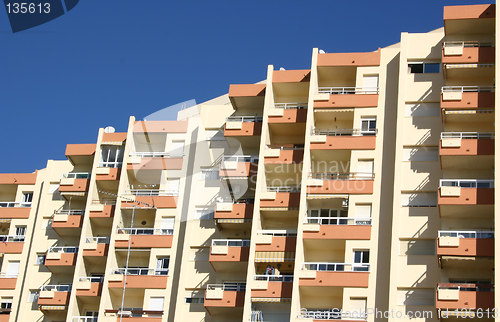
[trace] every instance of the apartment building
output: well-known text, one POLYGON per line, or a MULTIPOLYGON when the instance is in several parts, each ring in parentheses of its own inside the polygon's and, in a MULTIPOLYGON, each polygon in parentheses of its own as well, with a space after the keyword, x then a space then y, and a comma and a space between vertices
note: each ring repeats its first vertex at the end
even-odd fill
POLYGON ((231 84, 227 94, 178 112, 176 121, 153 116, 140 121, 131 116, 125 133, 110 128, 100 129, 94 144, 67 144, 65 161, 48 160, 46 168, 27 174, 0 174, 0 321, 328 321, 417 321, 494 320, 486 313, 500 303, 494 292, 495 276, 494 201, 500 197, 494 189, 495 112, 495 5, 444 6, 444 27, 427 33, 402 33, 399 43, 367 53, 330 53, 314 48, 309 69, 287 70, 268 66, 265 80, 252 84, 231 84))

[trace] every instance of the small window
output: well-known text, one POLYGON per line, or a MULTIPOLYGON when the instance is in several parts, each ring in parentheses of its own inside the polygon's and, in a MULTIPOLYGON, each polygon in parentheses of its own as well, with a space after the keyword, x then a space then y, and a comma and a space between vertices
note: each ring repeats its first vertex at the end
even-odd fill
POLYGON ((361 134, 364 135, 375 135, 376 133, 376 118, 374 117, 363 117, 361 120, 361 134))
POLYGON ((31 290, 28 296, 28 301, 29 303, 33 303, 38 301, 39 294, 39 290, 31 290))
POLYGON ((185 303, 198 304, 203 304, 204 302, 204 298, 198 297, 186 297, 185 299, 185 303))
POLYGON ((22 202, 25 203, 32 203, 33 197, 33 192, 25 192, 24 191, 23 196, 22 202))
POLYGON ((10 300, 2 299, 2 302, 0 302, 0 308, 3 309, 11 309, 12 307, 12 300, 10 300))
POLYGON ((409 63, 408 65, 409 73, 415 74, 426 73, 440 73, 440 63, 432 63, 416 62, 414 63, 409 63))
POLYGON ((44 265, 45 260, 45 256, 47 255, 44 254, 37 254, 36 261, 35 260, 35 265, 44 265))
POLYGON ((114 168, 121 167, 122 164, 124 151, 122 147, 114 146, 103 146, 101 150, 101 157, 99 167, 110 167, 114 168))

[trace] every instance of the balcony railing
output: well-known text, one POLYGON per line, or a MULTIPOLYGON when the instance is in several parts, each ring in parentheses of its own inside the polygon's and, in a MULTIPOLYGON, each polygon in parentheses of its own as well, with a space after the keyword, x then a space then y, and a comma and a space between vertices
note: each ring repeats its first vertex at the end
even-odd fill
POLYGON ((54 212, 54 214, 71 215, 83 215, 85 211, 84 209, 74 209, 76 210, 70 209, 72 210, 58 210, 54 212))
POLYGON ((494 137, 494 133, 492 132, 442 132, 441 135, 441 139, 453 138, 466 139, 493 139, 494 137))
POLYGON ((121 168, 123 163, 124 162, 118 161, 102 161, 99 163, 99 167, 119 168, 121 168))
POLYGON ((7 208, 14 208, 18 207, 23 208, 31 207, 32 203, 30 202, 0 202, 0 208, 6 207, 7 208))
POLYGON ((477 238, 475 239, 484 238, 494 238, 494 232, 492 231, 474 231, 466 230, 462 231, 448 230, 441 230, 439 231, 438 232, 438 237, 448 237, 469 238, 477 238))
POLYGON ((293 275, 254 275, 253 279, 257 281, 280 282, 293 282, 293 275))
POLYGON ((231 122, 262 122, 263 120, 263 118, 262 117, 252 116, 231 116, 227 118, 226 117, 226 121, 231 122))
POLYGON ((109 244, 110 240, 110 237, 88 237, 85 239, 85 243, 90 243, 105 244, 109 244))
POLYGON ((304 145, 296 145, 290 146, 272 145, 268 145, 267 144, 266 149, 271 149, 288 150, 304 150, 304 145))
POLYGON ((62 178, 83 179, 89 179, 90 177, 90 173, 88 172, 74 172, 72 173, 64 173, 62 176, 62 178))
POLYGON ((377 130, 372 130, 350 129, 313 129, 312 134, 315 135, 337 136, 360 136, 375 135, 377 134, 377 130))
POLYGON ((267 191, 270 192, 278 192, 276 193, 283 192, 300 192, 300 186, 270 186, 272 187, 267 187, 267 191))
POLYGON ((132 275, 136 276, 140 275, 142 276, 146 275, 153 276, 164 275, 168 275, 168 269, 161 269, 141 268, 116 268, 111 270, 111 274, 120 275, 132 275))
POLYGON ((319 271, 345 272, 368 272, 370 269, 370 264, 360 263, 330 263, 322 262, 324 263, 319 262, 315 263, 311 262, 307 262, 302 264, 302 270, 319 271))
POLYGON ((307 109, 307 103, 276 103, 274 104, 275 108, 290 109, 307 109))
POLYGON ((314 172, 310 173, 310 178, 316 179, 327 180, 373 180, 375 176, 373 173, 352 172, 346 173, 333 173, 317 172, 314 172))
POLYGON ((245 291, 246 289, 246 283, 241 282, 243 283, 233 283, 213 284, 208 284, 207 286, 207 290, 214 290, 233 291, 245 291))
POLYGON ((351 312, 345 313, 340 309, 335 308, 330 310, 315 310, 301 309, 299 316, 299 318, 305 319, 324 320, 339 320, 345 318, 351 321, 357 320, 362 321, 366 320, 367 316, 365 312, 355 312, 362 316, 352 317, 351 312))
POLYGON ((442 283, 438 284, 437 289, 455 290, 464 291, 489 292, 493 292, 494 290, 494 286, 489 284, 471 284, 463 283, 465 284, 451 283, 442 283))
POLYGON ((223 156, 223 162, 247 162, 258 163, 258 156, 244 155, 240 155, 242 156, 223 156))
POLYGON ((147 318, 158 318, 162 316, 163 315, 163 311, 150 310, 144 310, 143 308, 129 307, 122 307, 124 308, 119 308, 115 310, 111 309, 112 310, 108 309, 105 310, 105 314, 113 313, 117 315, 118 316, 120 321, 120 317, 135 317, 142 318, 140 317, 147 318))
POLYGON ((128 191, 128 195, 129 194, 137 196, 177 196, 179 192, 177 191, 179 190, 171 189, 165 189, 159 190, 161 189, 131 189, 128 191))
POLYGON ((211 243, 212 246, 219 246, 238 247, 249 247, 250 245, 250 240, 236 239, 213 239, 211 243))
POLYGON ((440 182, 440 187, 451 187, 472 188, 494 188, 494 180, 490 180, 470 179, 462 179, 458 180, 448 179, 441 179, 440 182))
POLYGON ((98 283, 102 283, 104 279, 104 277, 102 276, 91 276, 89 277, 85 276, 83 277, 79 277, 79 282, 85 282, 98 283))
POLYGON ((298 233, 294 232, 288 232, 281 230, 275 230, 277 231, 271 230, 262 230, 257 232, 258 235, 264 235, 280 237, 296 237, 298 233))
POLYGON ((78 251, 78 247, 49 247, 47 253, 77 253, 78 251))
POLYGON ((173 229, 165 229, 145 228, 118 228, 117 231, 118 234, 140 235, 173 235, 173 229))
POLYGON ((442 93, 447 92, 462 92, 460 93, 467 92, 494 92, 496 87, 492 86, 443 86, 441 90, 442 93))
POLYGON ((318 91, 319 93, 338 94, 378 94, 379 88, 377 87, 319 87, 318 91))
POLYGON ((332 225, 372 225, 372 218, 366 217, 367 218, 355 217, 306 217, 305 222, 309 224, 332 225))
POLYGON ((98 321, 98 317, 90 316, 74 316, 71 318, 71 322, 96 322, 98 321))
POLYGON ((42 285, 40 289, 40 291, 46 291, 65 292, 70 292, 72 288, 72 285, 70 284, 62 284, 58 285, 42 285))
POLYGON ((24 242, 25 240, 25 236, 23 235, 0 235, 0 242, 24 242))
POLYGON ((494 47, 494 43, 490 42, 470 41, 447 41, 443 42, 443 47, 451 47, 455 48, 466 47, 494 47))

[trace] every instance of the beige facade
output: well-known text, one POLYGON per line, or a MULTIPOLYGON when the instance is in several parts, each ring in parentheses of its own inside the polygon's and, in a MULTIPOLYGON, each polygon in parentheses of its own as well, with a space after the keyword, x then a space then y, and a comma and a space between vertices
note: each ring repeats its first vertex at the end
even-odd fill
POLYGON ((348 321, 458 320, 456 309, 467 309, 468 320, 480 318, 479 313, 494 308, 498 298, 494 293, 494 204, 497 194, 494 190, 495 72, 495 5, 444 7, 444 27, 427 33, 402 33, 400 43, 367 53, 328 53, 314 48, 309 70, 281 70, 268 66, 266 79, 260 83, 231 85, 227 94, 178 112, 177 121, 130 119, 126 133, 100 128, 95 144, 68 144, 64 161, 48 160, 47 167, 32 174, 0 174, 0 321, 308 321, 341 320, 348 321))

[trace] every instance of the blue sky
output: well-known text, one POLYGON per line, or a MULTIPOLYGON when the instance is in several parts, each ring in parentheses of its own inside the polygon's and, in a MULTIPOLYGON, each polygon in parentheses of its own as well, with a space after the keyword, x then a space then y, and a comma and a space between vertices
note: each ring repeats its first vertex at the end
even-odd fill
POLYGON ((442 26, 442 9, 444 5, 486 3, 486 1, 395 1, 279 0, 229 1, 99 0, 82 0, 75 8, 60 18, 30 30, 12 34, 5 11, 0 9, 0 139, 3 156, 0 160, 0 172, 30 172, 45 166, 47 159, 63 159, 66 143, 95 143, 98 128, 112 125, 119 131, 125 131, 129 114, 140 119, 161 108, 192 99, 201 102, 225 93, 230 83, 251 83, 265 79, 267 64, 288 69, 309 68, 312 47, 318 47, 329 52, 372 51, 399 41, 400 32, 426 32, 442 26))

